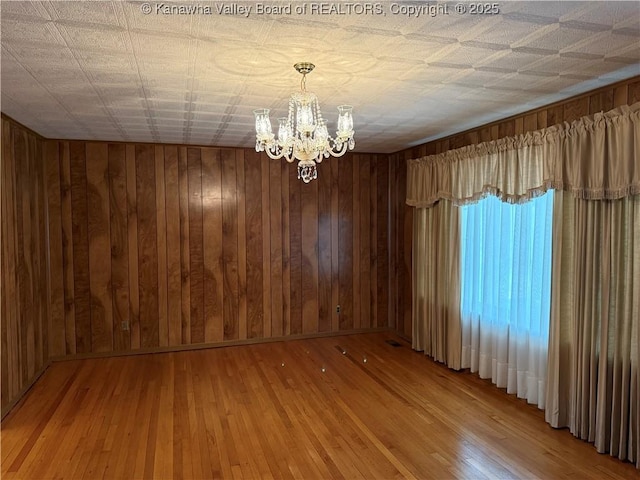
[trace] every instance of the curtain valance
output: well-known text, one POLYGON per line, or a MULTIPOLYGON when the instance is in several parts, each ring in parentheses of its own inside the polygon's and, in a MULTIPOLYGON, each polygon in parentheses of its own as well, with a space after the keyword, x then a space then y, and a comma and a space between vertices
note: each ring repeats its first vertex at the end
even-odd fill
POLYGON ((442 198, 459 205, 475 202, 490 193, 508 202, 521 203, 543 193, 550 188, 572 192, 579 199, 616 199, 640 193, 640 102, 630 106, 623 106, 607 112, 584 117, 571 123, 566 123, 512 137, 482 143, 408 161, 407 192, 407 205, 418 207, 429 207, 442 198))

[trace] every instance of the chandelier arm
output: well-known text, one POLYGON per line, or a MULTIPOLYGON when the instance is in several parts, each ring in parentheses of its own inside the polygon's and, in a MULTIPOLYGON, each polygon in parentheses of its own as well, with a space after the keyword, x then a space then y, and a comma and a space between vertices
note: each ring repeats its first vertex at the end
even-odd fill
POLYGON ((289 149, 285 150, 290 153, 284 153, 283 155, 284 159, 289 163, 293 163, 295 159, 294 155, 295 153, 295 151, 293 151, 289 152, 289 149))
POLYGON ((346 152, 348 147, 347 142, 343 142, 340 150, 334 150, 335 144, 331 146, 332 147, 328 150, 332 157, 339 157, 343 156, 346 152))
POLYGON ((265 148, 265 152, 271 159, 278 160, 285 156, 285 150, 283 149, 282 148, 279 154, 276 154, 272 153, 270 148, 265 148))

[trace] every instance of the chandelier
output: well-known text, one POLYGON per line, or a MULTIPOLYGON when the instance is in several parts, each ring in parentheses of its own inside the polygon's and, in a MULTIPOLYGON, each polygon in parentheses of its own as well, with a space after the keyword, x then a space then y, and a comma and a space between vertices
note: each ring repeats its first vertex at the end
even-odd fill
POLYGON ((254 110, 256 134, 256 152, 265 151, 270 158, 275 159, 285 158, 290 163, 298 159, 298 178, 307 183, 317 178, 317 164, 330 156, 339 157, 355 147, 352 112, 352 106, 346 105, 338 106, 338 122, 335 139, 329 135, 326 123, 322 115, 316 95, 306 91, 306 77, 315 67, 313 63, 304 62, 293 65, 302 76, 300 92, 290 96, 288 116, 278 119, 278 138, 273 135, 268 109, 254 110))

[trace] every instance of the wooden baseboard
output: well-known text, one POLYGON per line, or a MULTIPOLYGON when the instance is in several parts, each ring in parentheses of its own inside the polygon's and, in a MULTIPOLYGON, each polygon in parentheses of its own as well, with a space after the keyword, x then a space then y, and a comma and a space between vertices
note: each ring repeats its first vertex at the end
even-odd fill
POLYGON ((297 340, 319 338, 367 333, 392 332, 390 333, 399 334, 395 330, 388 327, 357 329, 333 332, 329 332, 306 334, 300 334, 278 337, 249 339, 197 344, 162 347, 144 348, 136 350, 85 353, 53 357, 49 361, 56 362, 75 360, 97 358, 165 353, 237 346, 258 344, 263 343, 284 342, 297 340))

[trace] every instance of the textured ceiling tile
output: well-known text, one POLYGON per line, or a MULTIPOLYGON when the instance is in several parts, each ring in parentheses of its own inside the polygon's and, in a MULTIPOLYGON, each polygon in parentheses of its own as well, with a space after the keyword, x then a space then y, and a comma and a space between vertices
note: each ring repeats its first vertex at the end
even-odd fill
POLYGON ((637 55, 640 50, 638 46, 639 40, 635 38, 635 41, 630 42, 630 37, 617 35, 611 35, 605 36, 601 35, 596 38, 591 38, 578 47, 571 48, 567 48, 566 51, 586 52, 598 55, 610 55, 623 50, 633 52, 637 55))
MULTIPOLYGON (((153 10, 151 14, 145 15, 141 12, 141 2, 125 2, 121 4, 124 8, 125 16, 128 27, 131 31, 139 31, 154 32, 162 36, 164 34, 176 34, 188 38, 192 33, 192 28, 196 29, 199 22, 198 16, 192 15, 168 15, 158 14, 153 10)), ((170 2, 152 2, 152 7, 159 6, 165 4, 170 4, 170 2)), ((88 4, 91 2, 84 2, 88 4)))
POLYGON ((10 18, 25 17, 29 17, 33 19, 39 18, 45 20, 52 20, 45 6, 40 2, 18 1, 6 1, 2 3, 2 16, 3 20, 10 18))
POLYGON ((509 22, 501 17, 494 25, 477 36, 474 40, 479 42, 510 46, 516 44, 516 42, 533 34, 539 30, 540 26, 536 24, 521 22, 509 22))
POLYGON ((563 24, 561 24, 550 30, 543 36, 535 39, 530 42, 528 46, 534 48, 545 49, 557 51, 564 47, 565 50, 578 43, 594 36, 594 32, 582 29, 571 28, 563 24))
POLYGON ((127 51, 129 46, 129 36, 125 29, 119 27, 107 28, 93 28, 87 25, 82 25, 74 24, 72 25, 60 25, 59 30, 66 40, 70 48, 81 50, 106 51, 115 53, 127 51))
MULTIPOLYGON (((317 67, 307 79, 307 88, 318 95, 324 117, 334 129, 337 104, 353 103, 358 151, 396 151, 410 144, 465 129, 639 73, 640 53, 638 7, 632 2, 503 2, 500 16, 449 15, 413 17, 391 14, 385 3, 386 15, 250 15, 170 15, 159 12, 143 15, 139 2, 4 2, 2 13, 2 110, 43 134, 66 138, 190 143, 254 147, 254 108, 272 108, 272 123, 287 112, 288 96, 299 89, 300 76, 291 66, 298 61, 313 61, 317 67)), ((240 2, 254 7, 256 2, 240 2)), ((208 2, 213 7, 223 2, 208 2)))
MULTIPOLYGON (((566 21, 571 21, 584 22, 590 24, 594 24, 603 25, 611 28, 621 23, 625 23, 630 20, 637 25, 639 19, 629 19, 629 7, 620 2, 603 2, 594 1, 586 2, 584 8, 577 10, 566 15, 566 21)), ((637 15, 640 15, 640 6, 637 6, 636 11, 637 15)))
POLYGON ((117 7, 116 2, 105 1, 93 2, 71 1, 52 1, 47 4, 47 8, 51 13, 52 17, 60 20, 79 21, 98 25, 111 26, 118 26, 119 23, 116 11, 117 7))
POLYGON ((58 45, 65 46, 65 40, 60 34, 57 28, 49 21, 41 19, 3 17, 2 22, 2 39, 10 39, 12 43, 35 44, 42 44, 48 46, 58 45))
POLYGON ((129 75, 133 73, 137 73, 137 66, 135 60, 129 55, 119 52, 109 53, 92 51, 84 50, 76 50, 75 58, 79 64, 83 65, 83 69, 98 71, 107 71, 116 72, 129 75))
POLYGON ((9 41, 5 42, 3 37, 3 47, 7 46, 7 49, 23 66, 28 67, 30 66, 36 68, 44 66, 53 66, 60 68, 63 66, 67 68, 79 68, 76 62, 72 51, 65 47, 58 46, 30 45, 19 42, 13 43, 9 41))

